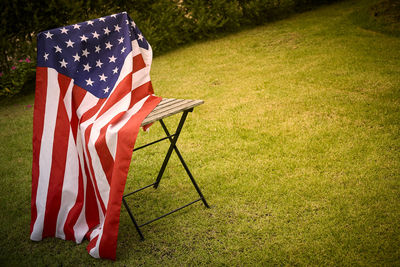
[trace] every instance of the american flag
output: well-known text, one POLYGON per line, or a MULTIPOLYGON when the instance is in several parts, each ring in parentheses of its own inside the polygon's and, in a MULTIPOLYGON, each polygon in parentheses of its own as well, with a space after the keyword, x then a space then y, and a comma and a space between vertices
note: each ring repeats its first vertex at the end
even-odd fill
POLYGON ((47 237, 56 237, 81 243, 85 237, 89 240, 87 251, 94 257, 115 259, 121 202, 135 141, 142 121, 154 108, 160 102, 161 98, 154 96, 149 74, 152 57, 151 47, 131 18, 125 12, 42 32, 38 34, 37 66, 33 134, 32 194, 31 207, 31 239, 37 241, 47 237))

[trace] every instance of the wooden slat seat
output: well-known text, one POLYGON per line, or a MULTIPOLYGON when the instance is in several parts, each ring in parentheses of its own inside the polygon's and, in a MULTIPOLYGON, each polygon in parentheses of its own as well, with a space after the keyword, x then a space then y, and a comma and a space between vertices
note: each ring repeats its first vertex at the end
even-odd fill
POLYGON ((202 100, 195 100, 181 99, 163 98, 162 100, 157 106, 143 121, 141 125, 142 126, 144 126, 151 123, 162 119, 169 116, 179 113, 197 106, 202 104, 205 102, 202 100))

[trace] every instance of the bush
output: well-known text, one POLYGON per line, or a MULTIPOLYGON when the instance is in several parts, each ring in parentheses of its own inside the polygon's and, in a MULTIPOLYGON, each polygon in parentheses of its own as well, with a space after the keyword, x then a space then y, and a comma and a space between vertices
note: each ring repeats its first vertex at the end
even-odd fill
POLYGON ((25 58, 26 59, 21 59, 17 62, 6 72, 0 72, 0 88, 3 90, 0 90, 0 96, 12 96, 17 94, 23 91, 24 87, 27 83, 31 83, 35 78, 35 64, 31 61, 29 57, 25 58))
POLYGON ((0 70, 3 74, 0 85, 0 96, 16 94, 21 91, 21 84, 30 80, 31 71, 20 66, 18 71, 12 69, 15 64, 15 60, 23 55, 28 55, 31 61, 35 62, 36 56, 36 35, 41 31, 92 19, 126 10, 139 26, 151 45, 155 56, 190 42, 211 37, 221 32, 233 32, 244 26, 256 25, 285 16, 291 13, 307 9, 317 4, 331 2, 335 0, 140 0, 116 0, 112 1, 100 0, 79 0, 75 1, 63 0, 55 0, 51 1, 39 0, 27 2, 22 0, 2 0, 0 4, 1 20, 2 26, 0 30, 1 39, 0 44, 2 55, 0 59, 0 70))

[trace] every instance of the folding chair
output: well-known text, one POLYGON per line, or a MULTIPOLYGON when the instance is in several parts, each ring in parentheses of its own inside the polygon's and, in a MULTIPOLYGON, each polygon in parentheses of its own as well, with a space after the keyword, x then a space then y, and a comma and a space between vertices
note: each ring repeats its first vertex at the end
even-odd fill
POLYGON ((210 208, 194 178, 189 169, 177 147, 176 144, 186 119, 189 112, 192 112, 195 107, 204 103, 202 100, 195 100, 173 99, 163 98, 156 108, 145 118, 141 125, 144 126, 154 122, 159 121, 166 135, 167 136, 160 139, 141 146, 132 150, 135 151, 168 139, 170 141, 170 145, 162 165, 155 182, 129 193, 125 194, 122 199, 124 205, 139 235, 141 240, 145 240, 143 234, 140 228, 167 216, 193 204, 201 200, 206 207, 210 208), (175 151, 179 159, 197 192, 199 196, 199 198, 191 202, 144 223, 138 224, 133 215, 131 210, 126 202, 125 198, 129 196, 152 186, 157 189, 160 183, 162 177, 173 150, 175 151), (174 134, 171 134, 163 121, 164 118, 183 112, 180 121, 174 134))

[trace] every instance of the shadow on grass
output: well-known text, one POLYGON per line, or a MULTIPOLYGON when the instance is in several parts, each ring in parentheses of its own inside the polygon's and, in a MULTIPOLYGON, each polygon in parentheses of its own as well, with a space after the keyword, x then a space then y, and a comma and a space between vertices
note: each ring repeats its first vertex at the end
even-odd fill
POLYGON ((359 10, 356 11, 351 14, 351 18, 353 23, 365 29, 389 35, 397 37, 400 37, 400 0, 379 0, 372 4, 364 6, 359 10))

